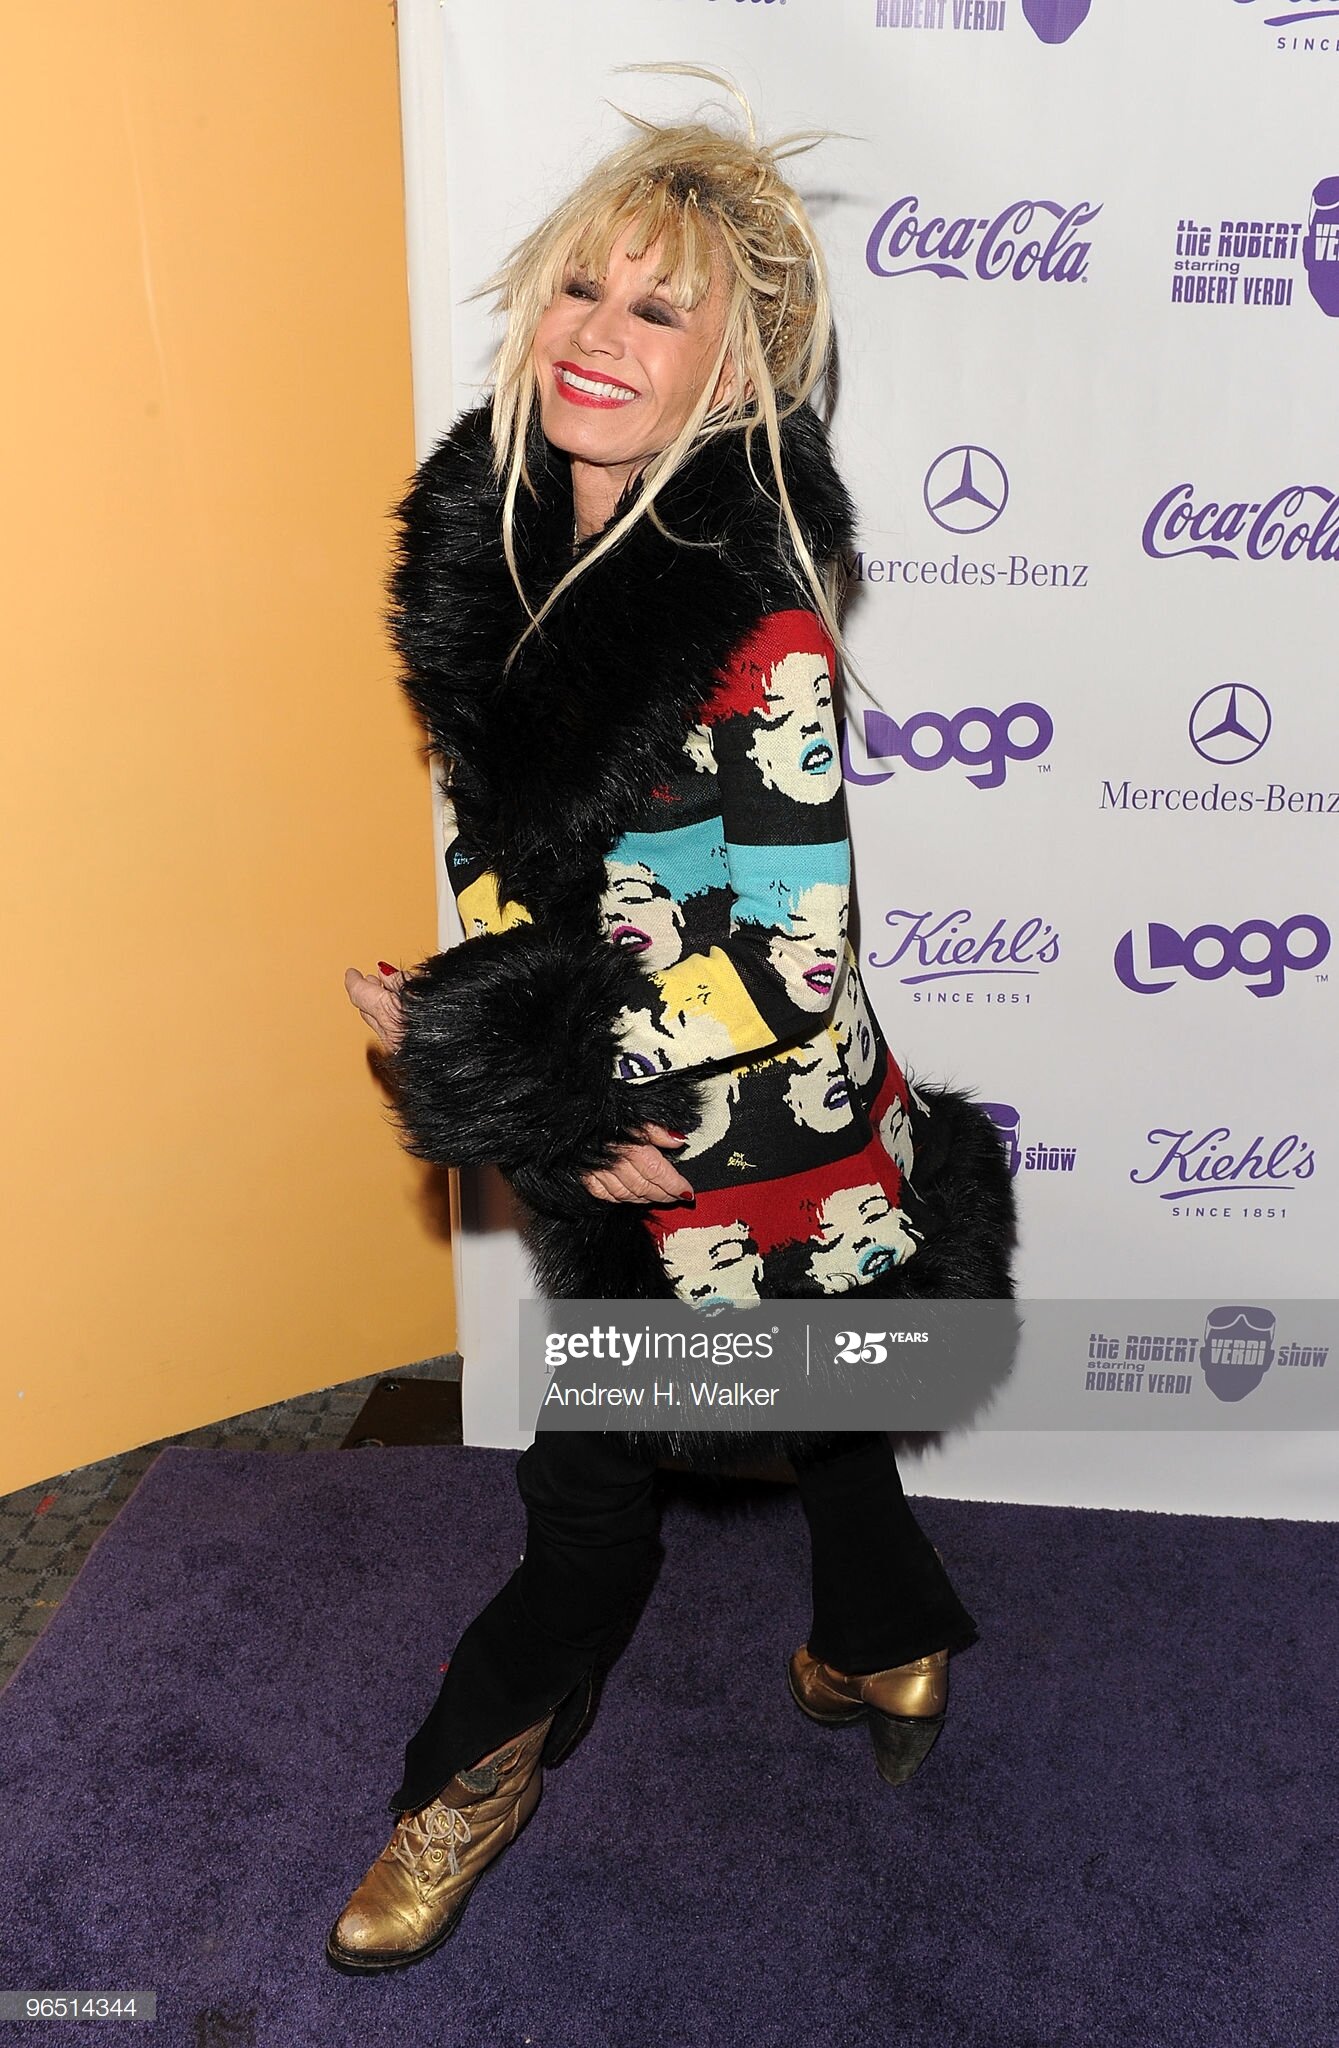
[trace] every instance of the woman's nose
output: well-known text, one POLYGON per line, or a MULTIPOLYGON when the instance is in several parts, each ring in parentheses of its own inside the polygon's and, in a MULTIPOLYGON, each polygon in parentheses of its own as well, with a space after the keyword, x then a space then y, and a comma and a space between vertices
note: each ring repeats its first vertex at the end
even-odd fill
POLYGON ((622 355, 621 316, 605 299, 591 305, 575 333, 575 338, 579 347, 589 354, 622 355))

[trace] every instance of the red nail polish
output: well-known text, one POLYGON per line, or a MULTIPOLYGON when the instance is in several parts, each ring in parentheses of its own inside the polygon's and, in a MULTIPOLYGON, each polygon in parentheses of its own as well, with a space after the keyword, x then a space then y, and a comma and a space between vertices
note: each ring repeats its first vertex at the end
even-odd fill
POLYGON ((384 961, 378 961, 379 970, 385 975, 392 975, 397 971, 391 964, 384 961))
POLYGON ((670 1129, 666 1127, 669 1132, 670 1137, 679 1143, 686 1142, 686 1134, 670 1129))

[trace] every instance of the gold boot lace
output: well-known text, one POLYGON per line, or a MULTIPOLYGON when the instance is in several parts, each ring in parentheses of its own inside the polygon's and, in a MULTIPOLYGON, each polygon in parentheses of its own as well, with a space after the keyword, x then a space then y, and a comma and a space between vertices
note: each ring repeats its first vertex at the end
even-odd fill
POLYGON ((402 1817, 385 1852, 388 1860, 401 1860, 417 1880, 441 1876, 440 1866, 444 1859, 450 1876, 459 1875, 458 1849, 473 1839, 469 1825, 460 1810, 434 1802, 429 1808, 402 1817))

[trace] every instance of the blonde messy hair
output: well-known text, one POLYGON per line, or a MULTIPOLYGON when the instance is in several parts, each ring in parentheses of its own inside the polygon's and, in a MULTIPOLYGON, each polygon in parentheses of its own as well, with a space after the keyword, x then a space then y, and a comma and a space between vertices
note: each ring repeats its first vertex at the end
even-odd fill
POLYGON ((761 428, 770 453, 775 502, 817 609, 840 654, 842 643, 837 615, 841 564, 816 565, 796 518, 782 470, 779 421, 802 405, 828 375, 831 345, 831 312, 825 259, 802 202, 777 168, 781 160, 824 140, 824 130, 797 131, 768 146, 759 141, 750 103, 728 76, 694 64, 626 64, 621 70, 689 74, 710 80, 732 94, 743 110, 748 132, 740 136, 700 121, 665 127, 625 113, 641 135, 602 160, 567 199, 522 242, 475 296, 494 292, 508 325, 493 365, 492 445, 495 474, 503 485, 502 536, 507 562, 531 622, 513 655, 565 590, 644 516, 665 533, 654 504, 686 457, 716 437, 743 430, 747 460, 763 494, 770 496, 753 466, 753 437, 761 428), (680 310, 697 306, 709 292, 716 264, 721 265, 729 293, 723 338, 697 401, 674 441, 647 460, 637 501, 563 577, 535 612, 521 584, 514 544, 514 511, 520 486, 535 490, 526 465, 526 442, 538 395, 531 349, 540 317, 571 271, 602 279, 619 238, 633 261, 660 242, 668 297, 680 310), (733 390, 725 401, 709 406, 722 369, 733 360, 733 390))

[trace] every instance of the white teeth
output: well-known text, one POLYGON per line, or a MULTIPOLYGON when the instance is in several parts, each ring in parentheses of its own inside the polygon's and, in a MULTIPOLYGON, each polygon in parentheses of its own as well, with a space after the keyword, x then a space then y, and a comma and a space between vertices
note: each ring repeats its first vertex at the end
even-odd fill
POLYGON ((590 395, 607 398, 628 400, 636 395, 625 387, 584 377, 566 369, 557 369, 556 374, 560 380, 590 395))

